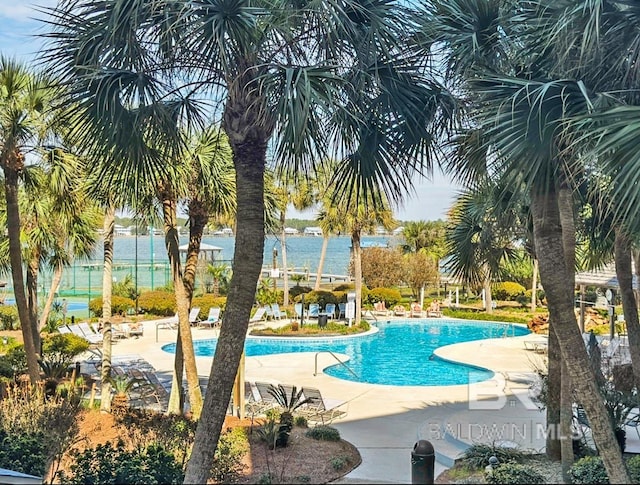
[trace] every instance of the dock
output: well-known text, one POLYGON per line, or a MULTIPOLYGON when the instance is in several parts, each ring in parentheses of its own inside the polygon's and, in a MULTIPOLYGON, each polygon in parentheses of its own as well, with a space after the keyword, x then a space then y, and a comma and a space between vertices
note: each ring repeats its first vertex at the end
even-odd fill
MULTIPOLYGON (((294 268, 287 271, 289 278, 293 276, 304 276, 306 281, 315 281, 317 277, 317 273, 308 271, 304 269, 298 269, 294 268)), ((326 281, 330 283, 339 281, 350 282, 352 278, 348 275, 332 274, 323 273, 321 276, 321 281, 326 281)), ((274 271, 274 269, 269 267, 263 267, 262 272, 262 277, 267 277, 271 278, 274 271)), ((278 274, 277 278, 280 279, 283 277, 283 270, 278 268, 278 274)))

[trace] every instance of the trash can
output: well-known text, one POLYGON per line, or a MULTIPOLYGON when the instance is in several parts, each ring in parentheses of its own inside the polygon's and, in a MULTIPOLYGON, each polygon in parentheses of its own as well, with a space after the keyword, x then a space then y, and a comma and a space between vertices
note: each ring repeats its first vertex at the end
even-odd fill
POLYGON ((433 446, 428 440, 419 440, 414 446, 411 456, 411 484, 434 484, 434 475, 435 455, 433 446))
POLYGON ((318 325, 320 328, 324 328, 327 325, 328 321, 328 316, 325 312, 325 314, 319 314, 318 317, 318 325))

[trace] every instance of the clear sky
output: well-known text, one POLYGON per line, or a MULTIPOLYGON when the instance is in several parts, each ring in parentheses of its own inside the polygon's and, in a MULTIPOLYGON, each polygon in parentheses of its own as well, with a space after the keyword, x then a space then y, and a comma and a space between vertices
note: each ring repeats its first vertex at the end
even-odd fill
MULTIPOLYGON (((44 24, 34 19, 43 18, 43 14, 37 11, 35 7, 53 7, 57 4, 57 0, 0 0, 0 36, 2 40, 0 51, 4 56, 15 57, 26 62, 30 61, 42 45, 42 41, 36 35, 43 32, 44 24)), ((401 220, 427 220, 444 219, 447 211, 456 195, 458 189, 447 176, 435 170, 432 180, 422 179, 415 181, 416 194, 408 199, 404 206, 396 211, 396 219, 401 220)))

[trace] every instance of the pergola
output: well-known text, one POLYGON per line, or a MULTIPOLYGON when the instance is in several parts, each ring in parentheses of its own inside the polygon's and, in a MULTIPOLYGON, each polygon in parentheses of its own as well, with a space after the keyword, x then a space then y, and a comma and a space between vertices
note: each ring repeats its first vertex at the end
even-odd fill
MULTIPOLYGON (((600 288, 609 289, 617 291, 619 288, 619 283, 616 274, 615 267, 615 263, 611 262, 600 268, 588 271, 584 271, 576 273, 575 278, 575 283, 580 289, 580 320, 579 322, 581 330, 584 331, 584 322, 585 318, 584 314, 585 306, 585 291, 587 286, 594 286, 600 288)), ((635 268, 632 260, 632 284, 634 290, 639 290, 638 279, 635 273, 635 268)))

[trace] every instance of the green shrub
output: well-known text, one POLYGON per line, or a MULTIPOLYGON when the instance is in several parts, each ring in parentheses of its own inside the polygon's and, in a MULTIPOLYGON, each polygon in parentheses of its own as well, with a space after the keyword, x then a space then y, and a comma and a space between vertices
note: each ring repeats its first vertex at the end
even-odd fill
POLYGON ((626 463, 630 478, 632 483, 640 483, 640 455, 634 455, 627 460, 626 463))
POLYGON ((249 442, 244 428, 237 427, 222 433, 216 449, 211 476, 216 483, 232 483, 237 479, 244 468, 242 460, 249 447, 249 442))
POLYGON ((44 436, 42 432, 25 433, 15 432, 9 434, 0 428, 0 468, 10 469, 19 472, 37 476, 43 476, 45 472, 47 464, 47 453, 44 436))
POLYGON ((175 293, 169 291, 155 290, 157 291, 144 292, 139 296, 138 304, 141 311, 154 315, 161 316, 173 316, 176 311, 175 293))
POLYGON ((208 315, 210 308, 215 307, 219 307, 224 310, 227 300, 227 296, 220 296, 216 297, 210 294, 205 294, 205 295, 194 297, 192 301, 192 307, 198 307, 201 309, 199 315, 200 319, 206 319, 208 315))
POLYGON ((333 291, 336 292, 346 292, 344 293, 356 291, 355 290, 355 285, 352 283, 343 283, 334 287, 333 291))
POLYGON ((402 296, 399 290, 392 288, 374 288, 370 290, 368 297, 368 302, 372 304, 382 301, 386 303, 386 308, 391 308, 397 304, 402 300, 402 296))
POLYGON ((11 348, 10 348, 4 356, 4 358, 8 364, 12 367, 15 375, 23 374, 27 372, 27 363, 26 354, 23 344, 19 344, 11 348))
POLYGON ((130 299, 135 302, 136 298, 140 295, 140 291, 136 289, 136 285, 133 277, 131 274, 127 274, 123 279, 113 284, 112 289, 112 297, 115 296, 122 297, 130 299))
POLYGON ((0 330, 16 330, 20 328, 20 324, 17 307, 12 305, 0 305, 0 330))
POLYGON ((324 425, 320 425, 322 426, 317 426, 306 431, 305 435, 313 439, 321 441, 340 441, 340 435, 338 430, 332 427, 324 425))
POLYGON ((126 450, 123 442, 119 441, 115 446, 109 443, 90 448, 77 455, 71 466, 71 475, 61 480, 62 483, 81 484, 93 483, 110 484, 133 483, 158 484, 181 484, 183 479, 183 471, 171 453, 167 453, 160 445, 152 445, 142 449, 126 450))
POLYGON ((349 458, 346 456, 336 456, 338 457, 333 457, 330 461, 332 467, 335 471, 339 471, 344 469, 350 462, 349 458))
POLYGON ((522 450, 515 448, 503 447, 495 444, 476 443, 465 450, 459 462, 470 469, 484 469, 489 463, 489 458, 494 456, 498 459, 500 463, 506 463, 510 462, 521 463, 524 461, 526 455, 522 450))
POLYGON ((608 476, 601 458, 596 456, 587 456, 575 462, 569 471, 569 473, 573 484, 605 484, 609 483, 608 476))
POLYGON ((486 476, 487 482, 491 484, 542 484, 546 483, 545 477, 536 471, 532 466, 515 463, 505 463, 495 468, 491 473, 486 476))
MULTIPOLYGON (((113 315, 125 315, 135 309, 135 301, 129 298, 113 295, 112 294, 111 309, 113 315)), ((89 310, 94 316, 99 318, 102 317, 102 311, 103 299, 101 297, 90 300, 89 305, 89 310)))
MULTIPOLYGON (((306 294, 314 290, 311 288, 312 287, 295 285, 289 289, 289 294, 291 298, 295 301, 299 301, 299 296, 303 294, 306 294)), ((305 299, 306 301, 306 297, 305 295, 305 299)))
POLYGON ((46 335, 42 340, 42 355, 43 359, 53 363, 59 363, 68 366, 73 362, 74 358, 87 351, 90 345, 86 339, 73 334, 57 334, 46 335))
POLYGON ((333 293, 329 291, 320 290, 318 291, 312 291, 306 294, 305 295, 305 304, 316 303, 320 304, 320 308, 324 308, 327 303, 332 303, 337 304, 338 302, 336 297, 333 293))
POLYGON ((304 428, 308 427, 308 421, 306 417, 304 416, 299 415, 294 418, 294 422, 295 426, 304 428))
POLYGON ((524 295, 526 290, 523 286, 518 283, 514 282, 500 282, 492 285, 492 292, 493 296, 496 300, 511 301, 515 301, 518 296, 524 295))
POLYGON ((5 357, 6 356, 0 356, 0 378, 7 378, 11 379, 15 376, 15 372, 11 364, 5 357))

